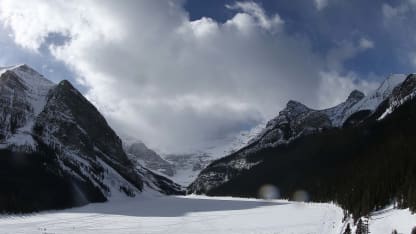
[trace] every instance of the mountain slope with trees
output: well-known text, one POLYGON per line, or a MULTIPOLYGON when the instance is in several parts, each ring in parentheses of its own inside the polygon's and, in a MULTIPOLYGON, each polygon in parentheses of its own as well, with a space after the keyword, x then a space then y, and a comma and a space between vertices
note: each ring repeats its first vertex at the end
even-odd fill
POLYGON ((223 165, 230 165, 230 161, 239 161, 241 156, 234 154, 213 163, 204 170, 196 181, 189 188, 189 192, 231 196, 257 197, 260 188, 267 184, 276 186, 279 190, 282 197, 292 199, 297 191, 305 191, 311 201, 328 202, 334 201, 357 218, 368 214, 372 211, 393 203, 401 207, 409 207, 416 212, 416 147, 414 143, 416 139, 416 100, 412 99, 416 86, 416 75, 409 75, 404 82, 393 89, 391 94, 369 115, 358 112, 350 116, 340 128, 330 128, 311 134, 302 136, 286 144, 282 144, 275 147, 266 147, 245 155, 244 160, 253 165, 249 170, 236 170, 223 165), (227 180, 214 186, 208 183, 205 187, 202 182, 210 178, 216 181, 221 178, 216 176, 226 174, 227 180))
POLYGON ((27 65, 0 68, 0 128, 0 201, 0 212, 26 212, 69 207, 82 205, 91 202, 100 202, 120 196, 134 196, 148 188, 162 193, 173 194, 183 194, 181 187, 170 180, 146 170, 130 158, 124 151, 120 139, 97 109, 69 82, 65 80, 55 84, 45 78, 27 65))

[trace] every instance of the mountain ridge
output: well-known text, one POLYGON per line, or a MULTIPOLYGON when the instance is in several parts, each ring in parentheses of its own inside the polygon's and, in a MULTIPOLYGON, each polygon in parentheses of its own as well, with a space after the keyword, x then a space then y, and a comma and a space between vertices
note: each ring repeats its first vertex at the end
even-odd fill
MULTIPOLYGON (((338 164, 336 154, 343 154, 345 162, 354 163, 349 160, 362 160, 347 154, 356 150, 360 156, 365 148, 357 139, 361 139, 364 142, 371 142, 369 150, 383 146, 373 145, 373 138, 382 141, 389 138, 383 134, 379 136, 369 134, 373 132, 383 132, 383 126, 389 126, 389 131, 398 135, 408 133, 409 129, 405 131, 394 130, 390 125, 391 119, 387 116, 394 115, 395 119, 405 116, 404 112, 413 115, 412 105, 405 103, 414 102, 413 98, 416 91, 416 76, 412 74, 407 76, 401 75, 388 77, 379 88, 365 97, 355 91, 349 97, 356 97, 351 104, 347 101, 332 108, 321 110, 313 110, 297 102, 289 101, 287 107, 268 123, 266 128, 255 140, 235 153, 213 162, 199 174, 198 178, 188 187, 188 193, 231 196, 258 196, 257 191, 262 185, 276 181, 280 181, 276 186, 284 190, 283 193, 286 199, 289 191, 293 191, 292 186, 301 185, 303 181, 312 181, 307 177, 303 177, 309 172, 319 176, 321 172, 314 170, 320 168, 327 173, 326 177, 322 177, 322 182, 316 181, 310 182, 309 186, 321 186, 325 183, 333 183, 324 178, 337 175, 337 171, 332 171, 319 164, 333 164, 343 168, 338 164), (292 179, 288 177, 291 172, 286 168, 292 168, 296 173, 292 179), (338 115, 328 116, 328 113, 342 113, 346 115, 333 118, 338 115), (279 170, 287 172, 287 175, 278 172, 279 170), (312 161, 312 157, 317 158, 318 162, 312 161), (345 122, 331 121, 343 119, 345 122), (335 140, 345 138, 345 141, 335 140), (383 124, 388 120, 390 124, 383 124), (332 152, 327 155, 323 152, 332 152), (400 109, 400 114, 395 112, 400 109), (355 139, 350 136, 356 135, 355 139), (333 110, 343 110, 338 112, 333 110), (290 155, 295 155, 292 159, 290 155)), ((345 208, 356 215, 364 215, 369 212, 372 204, 367 208, 358 208, 345 201, 332 197, 330 200, 339 202, 345 208)), ((312 187, 316 201, 328 201, 328 196, 317 193, 316 187, 312 187)), ((386 150, 381 153, 389 161, 389 153, 394 149, 398 150, 395 145, 388 145, 386 150)), ((411 130, 413 125, 407 119, 400 124, 408 123, 411 130)), ((403 141, 396 144, 406 144, 407 140, 403 141)), ((337 191, 328 192, 329 195, 337 191)), ((390 198, 395 197, 389 193, 390 198)), ((381 202, 375 206, 380 207, 381 202)), ((403 157, 408 157, 403 153, 403 157)), ((355 192, 350 195, 355 196, 355 192)), ((390 179, 382 177, 386 180, 390 179)))
POLYGON ((170 180, 148 171, 137 163, 132 161, 124 151, 121 140, 95 106, 88 101, 69 81, 64 80, 55 85, 27 65, 18 65, 0 69, 0 138, 0 149, 3 155, 4 172, 0 178, 9 189, 0 192, 3 197, 0 201, 0 211, 28 211, 76 206, 92 202, 99 202, 120 197, 134 196, 145 190, 154 190, 161 193, 170 194, 182 194, 182 188, 170 180), (61 189, 57 192, 48 183, 61 183, 61 189), (38 179, 31 184, 25 183, 31 176, 38 179), (19 203, 23 198, 27 204, 23 207, 19 203), (44 194, 50 194, 49 199, 45 199, 44 194), (21 164, 16 164, 16 159, 20 160, 21 164), (14 178, 14 183, 10 183, 10 178, 14 178), (14 172, 6 168, 15 168, 14 172))

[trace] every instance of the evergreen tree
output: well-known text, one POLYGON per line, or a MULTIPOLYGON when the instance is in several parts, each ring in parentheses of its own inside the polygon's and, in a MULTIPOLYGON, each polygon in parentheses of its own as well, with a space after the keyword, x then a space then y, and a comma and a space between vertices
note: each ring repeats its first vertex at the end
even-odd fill
POLYGON ((398 234, 397 230, 393 230, 392 233, 393 234, 398 234))
POLYGON ((343 234, 352 234, 352 233, 351 229, 350 224, 348 224, 343 234))
POLYGON ((416 225, 412 230, 411 234, 416 234, 416 225))
POLYGON ((363 219, 359 219, 357 226, 356 233, 357 234, 367 234, 369 233, 368 224, 365 220, 364 222, 363 219))
POLYGON ((359 219, 356 230, 356 234, 363 234, 363 224, 362 219, 359 219))

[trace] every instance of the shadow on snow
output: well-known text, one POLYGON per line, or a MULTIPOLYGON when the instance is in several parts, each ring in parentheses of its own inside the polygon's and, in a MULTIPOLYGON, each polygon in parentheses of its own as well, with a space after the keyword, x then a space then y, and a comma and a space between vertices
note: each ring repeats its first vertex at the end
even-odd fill
POLYGON ((258 201, 236 200, 230 200, 210 198, 206 199, 202 198, 167 196, 162 197, 129 199, 118 201, 112 201, 104 203, 94 203, 83 207, 66 210, 66 212, 73 213, 97 213, 113 215, 133 216, 142 217, 178 217, 183 216, 189 213, 222 211, 247 210, 263 206, 267 206, 284 205, 289 204, 284 202, 258 201))

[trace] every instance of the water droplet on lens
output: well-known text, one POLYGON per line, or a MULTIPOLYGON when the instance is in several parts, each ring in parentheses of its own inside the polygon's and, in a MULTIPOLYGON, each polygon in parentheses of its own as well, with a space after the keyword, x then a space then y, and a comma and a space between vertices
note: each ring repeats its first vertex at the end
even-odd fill
POLYGON ((276 199, 280 198, 280 193, 279 189, 275 186, 274 185, 266 184, 267 185, 263 185, 259 190, 258 194, 260 198, 268 200, 276 199))
POLYGON ((302 190, 297 190, 293 195, 293 199, 294 201, 303 202, 308 202, 309 200, 309 195, 306 191, 302 190))

